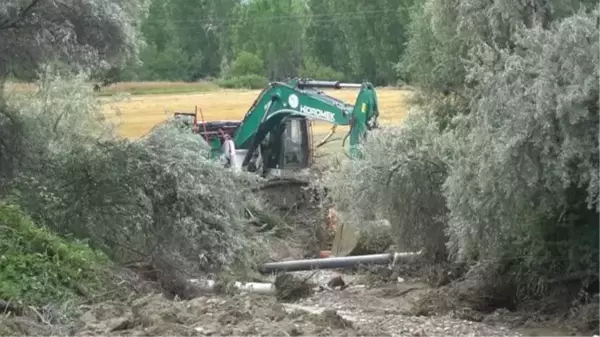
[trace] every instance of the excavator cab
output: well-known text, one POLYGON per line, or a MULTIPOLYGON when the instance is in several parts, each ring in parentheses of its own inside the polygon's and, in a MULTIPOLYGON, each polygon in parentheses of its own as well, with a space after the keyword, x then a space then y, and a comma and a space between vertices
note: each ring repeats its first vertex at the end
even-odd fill
POLYGON ((259 171, 263 175, 267 175, 268 172, 296 171, 309 168, 313 163, 312 122, 308 119, 302 116, 289 116, 282 119, 274 126, 270 128, 268 132, 258 134, 261 140, 250 161, 250 171, 259 171))
POLYGON ((310 120, 300 116, 291 116, 284 119, 278 128, 274 130, 275 142, 273 148, 278 149, 278 154, 272 162, 268 162, 266 166, 269 169, 277 168, 284 169, 301 169, 309 167, 312 163, 312 126, 310 120))
POLYGON ((299 169, 310 167, 312 163, 312 135, 311 122, 307 119, 303 117, 293 116, 285 119, 284 124, 284 129, 282 133, 281 150, 280 166, 284 168, 299 169))

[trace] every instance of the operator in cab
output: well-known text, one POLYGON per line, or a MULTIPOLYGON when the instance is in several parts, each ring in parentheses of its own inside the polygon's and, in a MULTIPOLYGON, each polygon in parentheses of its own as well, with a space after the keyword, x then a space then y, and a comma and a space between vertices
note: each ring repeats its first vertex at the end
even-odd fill
POLYGON ((222 141, 223 158, 225 161, 225 167, 232 167, 237 170, 238 166, 236 162, 236 152, 234 143, 230 136, 231 135, 226 134, 221 128, 219 131, 222 141))

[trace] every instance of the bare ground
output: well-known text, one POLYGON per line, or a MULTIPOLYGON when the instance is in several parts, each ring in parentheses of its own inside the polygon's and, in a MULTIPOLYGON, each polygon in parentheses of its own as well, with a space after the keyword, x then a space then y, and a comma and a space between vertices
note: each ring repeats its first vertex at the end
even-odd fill
MULTIPOLYGON (((184 336, 239 335, 266 336, 276 335, 291 336, 313 335, 324 336, 415 336, 460 335, 485 336, 493 335, 514 336, 518 334, 505 328, 466 321, 450 317, 419 317, 410 315, 410 300, 425 288, 421 285, 402 284, 397 287, 372 289, 357 285, 341 290, 327 290, 295 303, 280 303, 272 296, 245 294, 230 296, 203 296, 187 301, 171 301, 159 294, 150 295, 127 302, 105 302, 89 307, 76 326, 69 333, 74 335, 89 336, 107 335, 116 336, 180 335, 184 336), (412 295, 405 291, 414 287, 412 295)), ((38 334, 47 335, 56 332, 51 326, 21 318, 4 318, 2 335, 27 335, 38 334)))
MULTIPOLYGON (((278 301, 275 296, 243 293, 226 295, 218 294, 207 294, 185 301, 168 299, 159 293, 138 296, 132 300, 108 301, 78 308, 85 312, 76 323, 68 328, 54 325, 45 319, 46 315, 23 317, 0 316, 0 336, 15 335, 55 335, 62 334, 88 336, 140 336, 163 335, 199 336, 235 335, 266 336, 278 335, 287 336, 432 336, 463 335, 468 336, 575 335, 569 330, 532 325, 527 329, 509 328, 510 318, 516 315, 500 310, 475 322, 462 308, 458 307, 445 313, 424 315, 418 311, 423 298, 435 292, 443 302, 443 294, 424 283, 392 273, 382 278, 388 280, 384 283, 375 276, 358 272, 342 274, 336 271, 296 272, 300 279, 308 279, 315 286, 312 295, 295 301, 278 301), (326 287, 327 282, 340 275, 348 287, 343 289, 326 287)), ((272 277, 263 281, 273 281, 272 277)))
MULTIPOLYGON (((211 296, 201 297, 188 301, 168 301, 161 296, 154 295, 135 300, 124 310, 123 305, 118 303, 104 303, 94 307, 82 317, 83 325, 75 331, 77 335, 199 335, 203 336, 216 335, 248 335, 259 336, 276 335, 293 336, 308 335, 331 336, 410 336, 465 335, 481 336, 498 335, 519 335, 505 328, 466 321, 448 317, 418 317, 410 315, 409 297, 390 296, 389 292, 378 289, 367 289, 361 286, 354 286, 341 291, 332 290, 319 293, 295 303, 281 303, 276 301, 274 297, 242 294, 231 297, 211 296)), ((403 285, 405 290, 413 285, 403 285)))
MULTIPOLYGON (((26 317, 0 316, 0 336, 31 335, 129 336, 173 335, 190 336, 230 336, 234 335, 267 336, 443 336, 454 335, 469 336, 574 335, 571 330, 543 327, 544 323, 531 325, 528 329, 516 329, 520 324, 510 324, 512 319, 520 320, 522 315, 501 310, 484 316, 455 304, 438 313, 423 309, 423 304, 433 302, 442 308, 448 300, 445 288, 432 289, 423 279, 418 266, 403 265, 393 270, 383 267, 369 272, 353 271, 341 273, 337 271, 298 272, 294 274, 314 285, 312 295, 293 301, 279 301, 275 296, 237 293, 233 295, 207 294, 185 301, 167 299, 159 292, 117 301, 108 301, 78 308, 83 314, 75 323, 68 326, 55 325, 46 313, 35 313, 26 317), (326 286, 329 280, 340 275, 347 287, 343 290, 326 286)), ((324 236, 322 225, 326 212, 305 202, 296 211, 283 213, 292 235, 275 236, 269 243, 269 254, 272 260, 287 260, 293 258, 314 257, 324 236)), ((597 306, 588 313, 592 320, 598 316, 597 306)), ((274 277, 265 277, 264 282, 274 282, 274 277)))

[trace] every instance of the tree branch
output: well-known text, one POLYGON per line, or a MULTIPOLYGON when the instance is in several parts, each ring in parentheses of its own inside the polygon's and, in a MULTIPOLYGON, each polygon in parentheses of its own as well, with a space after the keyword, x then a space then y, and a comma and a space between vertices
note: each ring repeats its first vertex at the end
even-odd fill
POLYGON ((30 4, 28 6, 21 10, 21 12, 13 19, 7 19, 0 23, 0 30, 4 29, 15 28, 17 24, 27 16, 40 1, 41 0, 32 0, 30 4))

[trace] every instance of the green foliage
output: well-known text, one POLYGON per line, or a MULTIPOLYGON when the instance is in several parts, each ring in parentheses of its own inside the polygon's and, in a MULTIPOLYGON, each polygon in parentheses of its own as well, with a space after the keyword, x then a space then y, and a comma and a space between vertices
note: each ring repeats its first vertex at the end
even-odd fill
POLYGON ((430 94, 434 91, 440 92, 444 91, 456 93, 462 92, 465 73, 462 61, 466 51, 463 37, 456 33, 458 24, 455 20, 457 16, 457 1, 442 1, 434 0, 415 5, 411 13, 409 29, 411 39, 407 42, 406 52, 402 57, 401 63, 395 65, 400 77, 430 94))
POLYGON ((318 63, 314 58, 308 58, 304 60, 303 67, 299 70, 299 75, 304 78, 322 79, 329 80, 343 80, 345 77, 343 73, 339 72, 328 66, 323 65, 318 63))
POLYGON ((365 220, 384 218, 389 220, 393 227, 394 237, 400 251, 417 251, 424 247, 429 259, 436 260, 445 257, 444 225, 447 213, 441 187, 447 176, 447 168, 445 162, 445 143, 439 135, 438 129, 432 121, 433 117, 424 112, 416 110, 409 113, 400 129, 391 128, 374 131, 363 145, 364 159, 346 162, 326 180, 326 185, 330 190, 329 194, 339 210, 347 214, 350 221, 361 224, 365 220))
POLYGON ((30 78, 36 73, 38 65, 51 60, 67 64, 73 69, 80 67, 87 69, 105 69, 111 66, 122 66, 129 62, 136 60, 141 42, 137 26, 145 15, 148 1, 144 0, 125 1, 117 0, 100 1, 96 0, 76 0, 65 6, 45 1, 35 1, 8 0, 0 2, 0 38, 3 42, 3 47, 0 53, 0 80, 11 73, 20 78, 30 78))
POLYGON ((251 207, 262 209, 261 200, 249 191, 258 181, 252 174, 237 174, 202 156, 209 148, 202 138, 171 123, 159 127, 146 137, 136 142, 121 140, 109 132, 98 132, 103 129, 110 131, 105 121, 98 119, 97 101, 83 77, 75 78, 57 78, 51 73, 45 75, 40 91, 16 101, 12 104, 26 122, 26 137, 31 147, 24 149, 26 154, 32 153, 27 166, 21 169, 20 178, 12 183, 17 192, 16 199, 33 218, 44 223, 58 233, 88 239, 91 246, 103 250, 112 259, 121 262, 143 259, 150 259, 164 268, 168 267, 183 273, 193 274, 222 271, 231 268, 249 269, 258 258, 255 248, 260 240, 252 235, 247 224, 245 209, 251 207), (50 127, 58 120, 57 128, 50 127))
POLYGON ((326 2, 319 7, 312 13, 317 17, 313 20, 317 22, 327 21, 322 19, 323 14, 327 13, 335 28, 330 32, 321 32, 325 29, 315 29, 312 34, 326 34, 321 43, 340 44, 342 46, 330 47, 329 58, 338 58, 345 61, 344 68, 332 62, 323 64, 342 70, 354 81, 360 81, 368 79, 377 85, 395 83, 396 77, 393 68, 404 51, 408 36, 406 27, 409 23, 408 13, 414 2, 420 2, 420 0, 393 0, 373 1, 351 0, 334 0, 326 2))
POLYGON ((194 68, 202 58, 202 54, 196 54, 191 57, 175 44, 169 44, 165 50, 159 51, 156 45, 149 45, 144 48, 141 53, 140 58, 144 65, 139 69, 138 73, 134 79, 140 79, 157 81, 162 80, 172 81, 179 80, 191 81, 195 79, 194 72, 194 68))
POLYGON ((269 83, 268 79, 262 76, 258 75, 242 75, 244 76, 230 77, 232 78, 219 79, 217 82, 218 85, 224 88, 245 89, 261 89, 266 87, 269 83))
POLYGON ((217 83, 220 87, 236 89, 261 89, 267 86, 269 82, 267 78, 262 75, 264 72, 264 66, 262 61, 258 55, 248 52, 242 51, 234 61, 229 69, 228 69, 225 77, 217 81, 217 83))
MULTIPOLYGON (((584 287, 598 278, 599 158, 598 154, 599 106, 598 11, 583 7, 579 12, 562 8, 559 14, 542 5, 536 10, 516 1, 494 2, 429 0, 414 13, 407 55, 398 68, 422 88, 420 114, 410 113, 402 129, 377 131, 365 145, 365 159, 347 165, 331 176, 328 185, 338 206, 356 218, 387 217, 395 227, 398 242, 407 247, 438 243, 443 236, 451 261, 477 265, 477 271, 467 275, 489 283, 490 288, 514 292, 506 295, 519 300, 546 294, 551 287, 562 286, 584 287)), ((484 295, 490 302, 499 294, 492 292, 484 295)), ((444 249, 428 249, 429 253, 444 249)))
POLYGON ((296 75, 302 59, 303 27, 302 17, 305 11, 304 7, 301 2, 290 0, 253 0, 239 6, 235 13, 236 19, 232 29, 232 37, 233 49, 236 54, 246 51, 256 54, 264 61, 266 70, 262 75, 272 80, 282 80, 296 75))
POLYGON ((473 51, 472 63, 469 79, 477 84, 469 93, 471 104, 470 114, 457 123, 454 143, 456 154, 448 164, 452 169, 444 188, 451 214, 449 225, 449 249, 460 258, 471 259, 476 258, 490 259, 501 257, 511 262, 515 260, 522 263, 520 272, 529 276, 521 280, 523 285, 536 284, 534 291, 544 290, 537 281, 583 270, 597 275, 598 242, 588 238, 597 236, 599 203, 598 198, 598 89, 599 75, 597 13, 585 15, 580 14, 564 19, 547 30, 540 27, 518 31, 511 49, 497 49, 484 45, 473 51))
POLYGON ((226 77, 238 77, 250 75, 255 75, 260 76, 264 72, 263 68, 263 62, 260 57, 252 53, 241 51, 238 55, 232 64, 230 68, 226 77))
POLYGON ((20 302, 27 305, 43 306, 50 303, 60 304, 70 300, 76 300, 82 296, 80 289, 86 289, 92 293, 99 293, 106 290, 110 285, 107 270, 109 263, 108 258, 104 255, 91 249, 85 244, 79 241, 62 239, 43 227, 38 227, 15 206, 0 202, 0 299, 20 302))
POLYGON ((330 1, 258 0, 243 1, 239 0, 176 0, 167 2, 153 1, 149 9, 149 15, 142 25, 142 30, 149 46, 143 50, 142 59, 144 64, 135 71, 133 79, 144 80, 172 79, 185 80, 195 80, 209 76, 225 78, 253 75, 260 75, 272 80, 279 80, 304 74, 338 75, 340 71, 347 80, 360 81, 367 79, 377 84, 395 83, 397 76, 392 69, 404 51, 409 34, 407 28, 411 18, 410 13, 414 4, 423 0, 387 0, 366 3, 359 0, 330 1), (239 58, 248 60, 239 72, 232 70, 239 58), (260 68, 255 59, 251 60, 244 53, 256 55, 261 61, 260 68), (243 68, 251 64, 251 69, 243 68), (157 67, 166 71, 156 71, 157 67))

